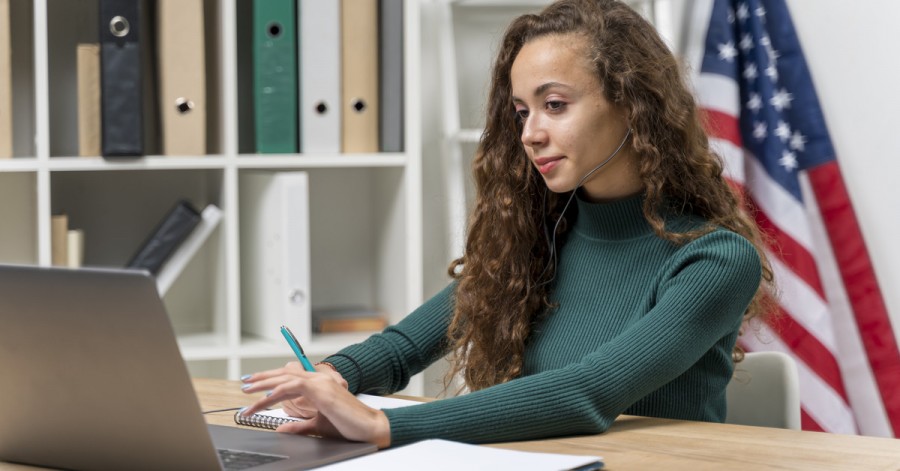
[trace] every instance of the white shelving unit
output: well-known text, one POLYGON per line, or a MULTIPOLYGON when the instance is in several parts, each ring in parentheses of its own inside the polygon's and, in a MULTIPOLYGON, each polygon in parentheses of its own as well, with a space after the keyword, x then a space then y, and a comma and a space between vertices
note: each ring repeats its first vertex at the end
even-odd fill
MULTIPOLYGON (((293 357, 285 343, 249 337, 242 332, 240 265, 240 173, 251 170, 304 170, 310 174, 311 298, 313 307, 359 303, 387 311, 395 323, 422 302, 422 198, 419 90, 419 0, 404 1, 405 72, 405 153, 322 155, 317 154, 257 155, 243 153, 242 130, 254 124, 240 115, 241 101, 253 91, 240 77, 251 66, 239 38, 248 27, 250 0, 204 0, 206 19, 208 115, 208 156, 148 156, 131 160, 73 157, 77 150, 75 43, 96 41, 97 0, 12 0, 12 25, 14 109, 14 158, 0 161, 0 262, 50 265, 50 214, 66 212, 71 226, 85 230, 85 266, 123 266, 146 235, 178 198, 189 198, 198 208, 213 202, 223 210, 222 221, 164 298, 186 362, 194 375, 235 378, 248 371, 280 365, 293 357)), ((366 334, 316 335, 304 347, 314 359, 366 338, 366 334)), ((414 380, 408 391, 421 391, 421 380, 414 380)))

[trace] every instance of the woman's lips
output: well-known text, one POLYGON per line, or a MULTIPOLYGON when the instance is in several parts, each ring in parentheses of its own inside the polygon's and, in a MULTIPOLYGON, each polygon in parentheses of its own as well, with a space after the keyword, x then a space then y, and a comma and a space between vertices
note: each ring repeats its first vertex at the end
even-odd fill
POLYGON ((535 159, 535 162, 538 167, 539 172, 543 175, 548 173, 559 164, 559 162, 565 157, 561 156, 554 157, 544 157, 535 159))

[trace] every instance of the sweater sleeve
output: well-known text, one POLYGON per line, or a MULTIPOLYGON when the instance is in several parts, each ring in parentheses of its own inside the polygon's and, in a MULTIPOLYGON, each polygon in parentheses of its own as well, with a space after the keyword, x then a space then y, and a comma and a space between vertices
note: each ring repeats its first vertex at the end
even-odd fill
POLYGON ((722 338, 735 332, 750 301, 758 288, 761 268, 756 251, 748 241, 731 232, 717 231, 684 245, 672 258, 657 289, 657 302, 645 315, 620 334, 584 357, 581 361, 562 368, 524 377, 465 395, 429 403, 384 411, 390 422, 392 447, 427 438, 442 438, 475 443, 534 439, 560 435, 602 433, 630 405, 674 379, 693 365, 722 338))
POLYGON ((412 376, 420 372, 447 352, 446 335, 452 313, 452 299, 456 283, 453 282, 397 324, 386 328, 382 333, 373 335, 362 343, 349 346, 326 358, 348 382, 349 390, 354 393, 389 394, 404 388, 412 376))

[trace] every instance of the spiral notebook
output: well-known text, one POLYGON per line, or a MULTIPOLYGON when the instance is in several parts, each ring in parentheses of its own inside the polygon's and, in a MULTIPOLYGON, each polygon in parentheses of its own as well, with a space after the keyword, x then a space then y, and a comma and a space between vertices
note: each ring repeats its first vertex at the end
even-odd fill
MULTIPOLYGON (((249 416, 242 416, 239 411, 235 413, 234 420, 237 424, 242 425, 270 429, 275 429, 279 426, 287 422, 300 421, 304 419, 289 416, 283 409, 279 408, 257 412, 249 416)), ((367 406, 378 409, 383 409, 401 407, 412 405, 421 404, 421 402, 410 400, 364 394, 358 394, 356 397, 367 406)))

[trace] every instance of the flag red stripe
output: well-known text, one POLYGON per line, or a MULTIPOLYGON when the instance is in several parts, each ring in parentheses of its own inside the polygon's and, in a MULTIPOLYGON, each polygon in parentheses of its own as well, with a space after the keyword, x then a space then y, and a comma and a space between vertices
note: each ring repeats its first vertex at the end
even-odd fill
POLYGON ((900 355, 885 305, 878 286, 873 268, 844 183, 836 161, 832 161, 809 170, 809 176, 819 207, 856 320, 864 347, 890 423, 895 436, 900 436, 900 355))
POLYGON ((825 347, 816 336, 812 335, 785 310, 779 305, 778 312, 767 318, 766 322, 790 350, 792 354, 804 363, 849 405, 849 400, 844 387, 841 371, 834 354, 825 347))
POLYGON ((802 430, 806 431, 825 432, 825 430, 807 413, 805 409, 801 407, 801 426, 802 430))
MULTIPOLYGON (((818 294, 822 300, 826 300, 825 291, 820 279, 816 261, 811 253, 788 234, 781 230, 768 216, 765 212, 754 209, 752 212, 759 227, 768 237, 767 244, 773 254, 783 261, 799 278, 818 294)), ((751 194, 747 192, 747 204, 752 205, 753 208, 757 208, 751 194)))
POLYGON ((705 124, 706 130, 710 137, 725 139, 739 147, 742 147, 742 140, 738 121, 736 117, 719 111, 704 108, 702 110, 706 115, 706 120, 705 124))

